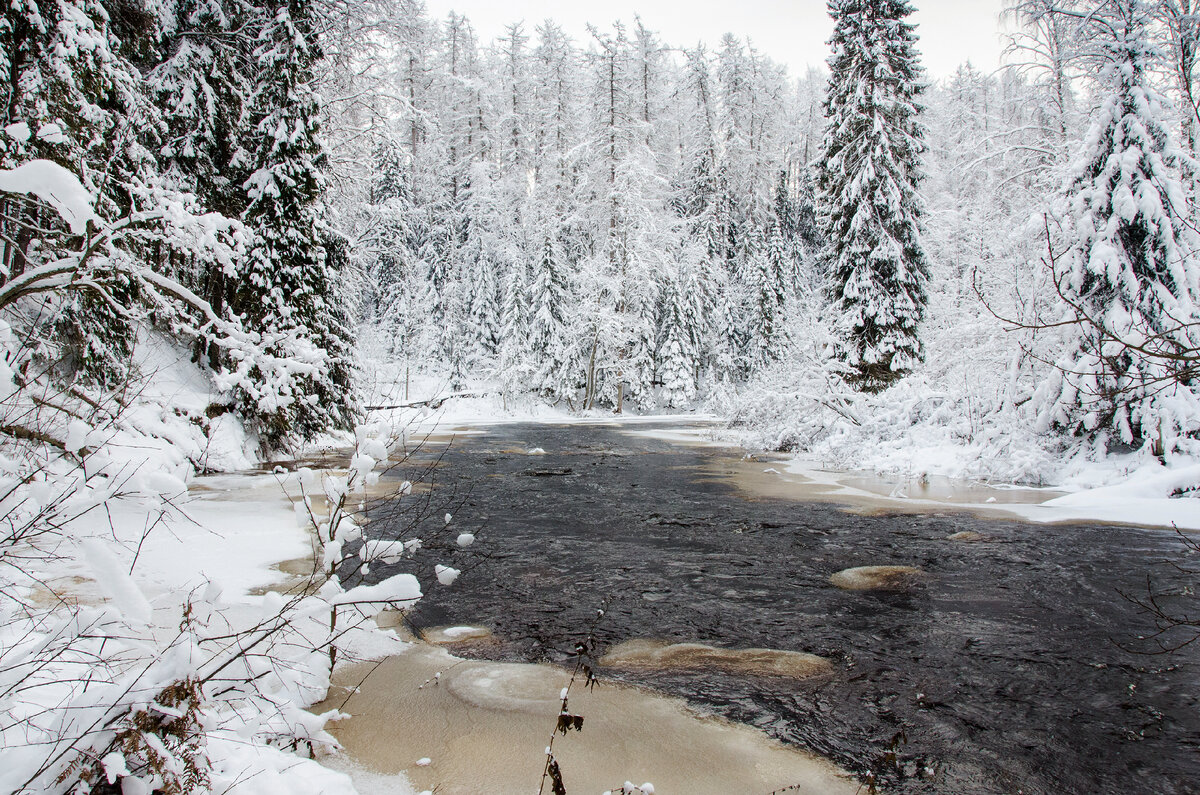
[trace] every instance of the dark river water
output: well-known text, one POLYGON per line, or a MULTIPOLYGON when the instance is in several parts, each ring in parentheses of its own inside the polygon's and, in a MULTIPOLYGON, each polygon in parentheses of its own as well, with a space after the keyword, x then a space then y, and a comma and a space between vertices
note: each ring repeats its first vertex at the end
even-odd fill
MULTIPOLYGON (((754 497, 712 473, 731 453, 630 436, 613 426, 515 425, 459 438, 445 451, 431 447, 406 464, 409 479, 440 453, 427 512, 437 517, 414 529, 388 505, 372 506, 371 536, 420 535, 427 543, 415 562, 374 569, 372 577, 448 561, 464 571, 452 588, 432 586, 410 617, 417 628, 469 623, 491 627, 499 642, 475 646, 471 654, 504 660, 564 662, 592 626, 600 649, 634 638, 801 651, 821 655, 834 662, 834 676, 809 682, 715 672, 600 672, 686 698, 695 707, 758 727, 784 742, 810 749, 861 775, 874 771, 884 791, 932 793, 1200 793, 1200 643, 1168 656, 1137 653, 1154 621, 1120 593, 1144 594, 1149 576, 1156 590, 1180 592, 1197 581, 1169 564, 1189 562, 1178 539, 1169 531, 1105 526, 1039 526, 956 514, 856 515, 831 505, 754 497), (830 585, 829 575, 849 566, 916 565, 928 574, 910 593, 847 592, 830 585), (453 506, 453 532, 441 541, 434 540, 445 506, 453 506), (460 530, 476 530, 478 543, 463 551, 452 542, 460 530), (983 533, 988 540, 971 544, 946 539, 961 530, 983 533)), ((1196 604, 1184 595, 1165 604, 1196 614, 1196 604)))

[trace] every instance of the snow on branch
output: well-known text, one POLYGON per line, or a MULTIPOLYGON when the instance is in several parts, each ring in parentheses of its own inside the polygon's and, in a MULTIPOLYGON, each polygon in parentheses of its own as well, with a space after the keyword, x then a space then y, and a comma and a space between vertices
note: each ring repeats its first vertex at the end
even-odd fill
POLYGON ((67 223, 73 234, 85 234, 89 221, 99 225, 100 220, 93 210, 94 197, 69 170, 51 161, 45 160, 32 160, 13 169, 0 169, 0 191, 31 195, 50 205, 67 223))

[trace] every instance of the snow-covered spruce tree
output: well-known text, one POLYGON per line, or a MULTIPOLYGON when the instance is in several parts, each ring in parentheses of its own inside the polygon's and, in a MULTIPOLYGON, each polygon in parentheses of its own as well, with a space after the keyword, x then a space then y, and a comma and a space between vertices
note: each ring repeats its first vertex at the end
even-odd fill
POLYGON ((257 234, 245 271, 233 298, 234 308, 250 328, 265 335, 307 337, 329 356, 324 367, 300 376, 290 402, 242 406, 266 446, 275 447, 294 435, 306 438, 326 429, 350 427, 354 410, 352 379, 352 341, 348 326, 347 295, 338 268, 347 263, 346 251, 322 217, 324 149, 318 135, 319 104, 310 87, 321 55, 317 40, 315 12, 309 0, 272 0, 265 4, 255 59, 259 77, 251 112, 254 139, 250 157, 254 170, 245 185, 250 201, 243 220, 257 234))
POLYGON ((503 277, 501 303, 501 343, 499 359, 501 377, 508 387, 520 392, 528 391, 530 387, 531 354, 529 350, 530 310, 528 298, 534 277, 532 263, 520 248, 508 246, 496 249, 503 259, 498 261, 503 277))
POLYGON ((790 266, 782 233, 778 225, 771 225, 764 247, 760 245, 748 260, 746 278, 749 295, 750 365, 752 369, 758 369, 779 358, 786 340, 785 313, 788 293, 787 285, 790 266))
POLYGON ((826 247, 823 255, 831 286, 831 300, 841 323, 839 355, 851 368, 854 384, 863 391, 879 391, 910 371, 924 356, 918 332, 927 300, 928 267, 919 239, 921 204, 917 191, 920 178, 920 156, 924 149, 918 99, 923 89, 913 26, 904 20, 913 9, 906 0, 831 0, 829 8, 835 23, 825 108, 828 120, 815 175, 826 247))
MULTIPOLYGON (((235 219, 244 213, 248 200, 243 184, 249 176, 248 161, 243 145, 245 117, 255 78, 247 69, 252 41, 239 33, 247 21, 244 8, 224 0, 181 0, 160 14, 160 45, 165 57, 147 76, 148 93, 158 110, 157 157, 160 169, 175 188, 195 194, 205 208, 235 219)), ((205 267, 168 255, 163 267, 209 302, 218 315, 224 313, 233 287, 222 267, 205 267)), ((214 371, 222 367, 220 346, 201 340, 196 354, 214 371)))
POLYGON ((1158 53, 1147 37, 1145 5, 1135 0, 1110 3, 1111 11, 1092 20, 1104 32, 1109 59, 1104 71, 1109 94, 1096 117, 1055 213, 1061 251, 1049 257, 1073 336, 1066 355, 1040 391, 1046 401, 1042 422, 1094 441, 1101 450, 1113 445, 1148 446, 1157 456, 1195 445, 1200 429, 1200 400, 1196 354, 1200 329, 1195 302, 1200 291, 1200 269, 1195 258, 1200 242, 1188 221, 1190 215, 1181 174, 1195 172, 1195 165, 1173 141, 1162 100, 1149 80, 1148 70, 1158 53))
POLYGON ((411 290, 416 279, 404 255, 403 241, 408 238, 408 218, 406 212, 407 182, 403 153, 395 140, 385 135, 375 147, 370 159, 374 172, 362 210, 362 221, 355 252, 362 260, 366 278, 363 312, 368 321, 378 325, 389 338, 389 349, 403 348, 408 338, 405 317, 407 290, 411 290))
POLYGON ((464 268, 464 277, 467 281, 466 287, 470 290, 468 312, 468 324, 470 333, 478 347, 478 353, 487 361, 493 361, 500 349, 501 337, 501 290, 497 275, 497 265, 483 246, 483 242, 478 235, 469 234, 465 244, 460 250, 464 268))
POLYGON ((560 247, 551 235, 546 235, 541 254, 534 266, 534 278, 529 290, 530 310, 528 319, 529 351, 536 366, 531 387, 554 399, 570 397, 572 390, 568 353, 566 315, 569 290, 560 247))
MULTIPOLYGON (((116 31, 104 6, 97 0, 60 0, 56 2, 8 2, 0 13, 0 66, 6 78, 0 92, 0 167, 13 167, 33 158, 45 158, 83 174, 86 188, 98 198, 102 217, 115 218, 130 210, 129 180, 146 176, 151 163, 137 133, 146 123, 147 104, 140 89, 138 71, 125 54, 142 56, 153 36, 153 18, 137 9, 122 17, 120 30, 116 31)), ((133 342, 129 326, 118 318, 111 303, 91 293, 74 292, 61 296, 43 312, 52 327, 53 344, 42 347, 43 363, 65 381, 80 380, 106 386, 119 385, 128 375, 133 342)), ((42 208, 15 200, 0 201, 0 232, 3 236, 2 278, 10 278, 24 271, 39 229, 55 223, 42 208)), ((126 301, 130 285, 114 278, 107 286, 117 301, 126 301)))
POLYGON ((669 273, 662 290, 661 339, 658 354, 658 376, 662 386, 662 399, 668 407, 680 407, 689 404, 696 396, 697 388, 698 356, 697 347, 701 339, 697 314, 700 308, 695 293, 688 294, 689 284, 669 273))

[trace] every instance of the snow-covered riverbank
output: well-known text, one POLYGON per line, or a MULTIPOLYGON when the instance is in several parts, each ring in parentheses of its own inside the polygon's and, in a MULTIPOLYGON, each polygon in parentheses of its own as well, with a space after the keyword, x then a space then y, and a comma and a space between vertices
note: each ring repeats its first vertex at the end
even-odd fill
MULTIPOLYGON (((36 660, 38 649, 62 645, 63 651, 21 677, 26 695, 6 700, 7 717, 0 734, 0 792, 23 791, 46 761, 45 742, 67 721, 82 728, 105 721, 106 710, 119 709, 117 695, 98 685, 84 708, 72 682, 82 669, 96 667, 95 676, 114 675, 115 685, 153 704, 160 683, 195 677, 205 663, 221 657, 222 634, 252 650, 256 627, 267 626, 291 598, 288 585, 313 573, 313 534, 298 521, 292 498, 299 494, 297 474, 196 477, 187 492, 111 501, 63 527, 65 542, 51 555, 29 558, 24 569, 29 581, 43 583, 26 598, 45 610, 7 622, 0 632, 9 672, 19 672, 23 662, 16 655, 25 644, 36 660), (63 633, 74 621, 107 638, 102 656, 77 637, 63 633), (43 710, 59 708, 68 713, 47 725, 43 710)), ((324 697, 329 672, 295 641, 320 635, 294 615, 295 622, 249 656, 261 668, 260 698, 201 704, 195 750, 209 762, 210 791, 251 795, 328 795, 354 792, 351 778, 277 745, 273 737, 306 735, 314 748, 333 741, 322 729, 329 716, 312 715, 302 709, 324 697)), ((359 660, 398 652, 405 647, 392 635, 366 625, 340 640, 344 659, 359 660)), ((110 779, 125 775, 122 756, 112 753, 102 761, 110 779)), ((388 781, 389 792, 414 792, 400 776, 388 781)), ((183 765, 182 749, 170 748, 168 757, 183 765)), ((123 791, 137 792, 135 779, 123 791)))
MULTIPOLYGON (((87 555, 56 555, 40 560, 29 574, 44 585, 30 600, 43 605, 85 605, 139 619, 143 636, 133 642, 140 649, 169 648, 183 613, 199 605, 232 633, 252 627, 280 604, 278 593, 312 575, 315 544, 310 522, 297 514, 301 474, 277 472, 195 477, 185 489, 181 478, 140 475, 138 496, 114 500, 73 520, 68 537, 87 546, 87 555)), ((1200 529, 1200 517, 1192 498, 1168 496, 1200 477, 1196 467, 1171 469, 1147 464, 1109 486, 1087 487, 1114 474, 1097 471, 1057 491, 1000 486, 919 474, 901 478, 828 470, 816 462, 742 451, 740 469, 731 475, 740 486, 776 496, 846 504, 862 509, 921 513, 965 510, 989 516, 1018 517, 1037 522, 1086 521, 1200 529)), ((213 712, 204 750, 213 767, 212 782, 233 793, 333 793, 416 792, 400 770, 375 770, 349 757, 319 751, 324 767, 267 742, 276 730, 304 725, 316 750, 333 742, 323 731, 330 715, 303 717, 298 709, 324 699, 329 671, 305 662, 303 653, 286 661, 274 695, 284 705, 277 713, 213 712)), ((446 434, 468 434, 495 423, 618 424, 626 434, 685 444, 729 446, 731 435, 716 416, 615 416, 599 412, 580 417, 538 405, 503 406, 497 396, 448 399, 437 411, 423 405, 390 411, 384 427, 404 427, 407 446, 446 434)), ((369 624, 340 640, 342 666, 411 652, 411 642, 369 624)), ((18 711, 18 726, 7 726, 4 750, 10 772, 23 770, 18 711)), ((63 695, 48 688, 25 708, 36 709, 63 695)), ((0 779, 9 790, 19 788, 20 780, 0 779)), ((323 452, 333 460, 330 449, 341 440, 329 439, 323 452)), ((411 720, 443 719, 426 711, 411 720)), ((471 762, 456 758, 456 769, 471 762)))

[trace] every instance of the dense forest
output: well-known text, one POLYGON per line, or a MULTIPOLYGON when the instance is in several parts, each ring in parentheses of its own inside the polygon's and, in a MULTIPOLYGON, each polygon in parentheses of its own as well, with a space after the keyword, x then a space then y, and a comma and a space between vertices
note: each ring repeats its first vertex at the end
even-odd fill
POLYGON ((496 42, 478 42, 467 18, 432 19, 420 2, 68 2, 15 4, 2 20, 7 86, 2 164, 12 170, 33 159, 63 166, 95 199, 96 227, 82 238, 26 192, 5 193, 4 264, 15 334, 38 342, 21 353, 45 383, 111 390, 131 381, 131 352, 146 329, 191 348, 231 408, 267 449, 353 424, 358 372, 396 366, 444 374, 450 390, 483 383, 578 410, 710 406, 739 417, 775 446, 803 446, 819 435, 800 414, 830 410, 860 426, 916 394, 900 378, 913 371, 946 418, 1022 430, 1032 423, 1053 438, 1174 452, 1195 442, 1191 164, 1196 135, 1194 84, 1195 15, 1187 2, 1014 3, 1010 66, 989 75, 968 64, 939 82, 923 73, 906 2, 838 2, 830 68, 797 77, 733 34, 708 49, 672 47, 635 19, 572 41, 554 22, 512 24, 496 42), (77 264, 71 278, 42 285, 38 269, 69 257, 77 264), (864 206, 891 214, 862 227, 864 206), (894 260, 867 262, 888 246, 894 260), (260 341, 250 355, 238 335, 260 341))

